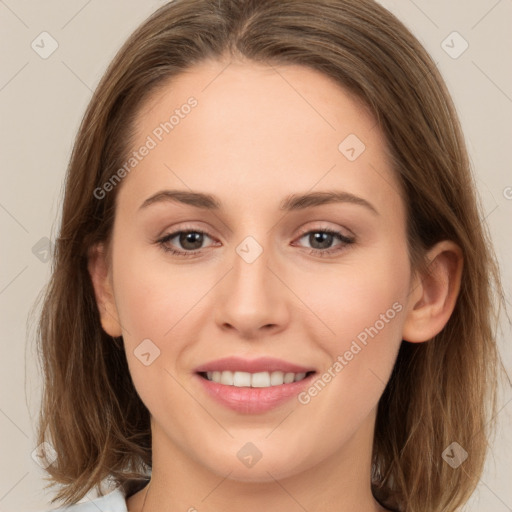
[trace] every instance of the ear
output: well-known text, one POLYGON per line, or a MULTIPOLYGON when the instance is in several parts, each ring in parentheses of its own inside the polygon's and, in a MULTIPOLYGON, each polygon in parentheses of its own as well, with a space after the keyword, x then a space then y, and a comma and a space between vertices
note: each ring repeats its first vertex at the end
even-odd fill
POLYGON ((122 333, 114 297, 110 266, 104 244, 100 243, 90 248, 88 255, 88 270, 91 278, 100 315, 102 327, 106 333, 113 337, 120 337, 122 333))
POLYGON ((460 247, 452 241, 442 241, 435 245, 427 254, 428 262, 427 269, 424 273, 416 275, 413 281, 409 299, 409 306, 402 333, 402 339, 411 342, 422 342, 430 340, 442 330, 448 321, 454 309, 460 288, 463 264, 463 256, 460 247))

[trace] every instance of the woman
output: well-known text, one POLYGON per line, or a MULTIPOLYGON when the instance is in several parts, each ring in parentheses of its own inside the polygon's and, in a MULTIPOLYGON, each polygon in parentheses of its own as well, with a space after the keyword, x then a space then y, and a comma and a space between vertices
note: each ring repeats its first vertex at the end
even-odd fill
POLYGON ((495 304, 501 297, 497 268, 479 213, 464 140, 453 104, 435 65, 420 44, 394 16, 371 0, 176 0, 159 9, 133 33, 108 68, 91 101, 79 131, 68 170, 60 236, 40 325, 40 345, 46 382, 39 427, 39 442, 51 445, 58 457, 47 469, 53 482, 64 485, 56 498, 72 505, 107 478, 118 484, 114 492, 70 510, 106 509, 127 512, 169 510, 448 511, 467 502, 483 469, 496 386, 495 304))

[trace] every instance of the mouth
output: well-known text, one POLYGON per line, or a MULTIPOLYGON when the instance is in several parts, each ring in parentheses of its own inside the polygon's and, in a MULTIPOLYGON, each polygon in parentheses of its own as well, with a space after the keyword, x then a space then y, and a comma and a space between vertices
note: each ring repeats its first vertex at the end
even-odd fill
POLYGON ((257 414, 266 412, 292 402, 304 388, 311 384, 313 377, 317 372, 314 368, 271 357, 262 357, 254 359, 249 358, 232 356, 208 362, 194 369, 195 379, 205 396, 224 407, 241 414, 257 414))
POLYGON ((230 360, 222 364, 213 363, 196 370, 195 377, 204 395, 218 404, 239 414, 251 415, 262 414, 285 405, 293 404, 294 400, 305 388, 311 384, 317 372, 300 366, 273 361, 264 365, 267 369, 261 368, 261 361, 257 364, 230 360), (236 369, 241 367, 246 366, 242 369, 236 369), (230 369, 225 369, 226 365, 230 369))
POLYGON ((240 388, 266 388, 280 386, 302 381, 317 372, 314 371, 301 372, 265 371, 252 373, 243 371, 217 371, 197 372, 199 376, 208 381, 227 386, 232 386, 240 388))

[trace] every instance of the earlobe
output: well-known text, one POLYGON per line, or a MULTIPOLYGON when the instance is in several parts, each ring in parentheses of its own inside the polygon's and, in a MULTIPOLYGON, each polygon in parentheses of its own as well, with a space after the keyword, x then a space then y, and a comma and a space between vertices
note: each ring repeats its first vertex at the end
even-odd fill
POLYGON ((120 337, 122 333, 114 297, 109 266, 104 245, 101 243, 90 248, 88 255, 88 270, 91 277, 101 321, 102 327, 106 333, 113 337, 120 337))
POLYGON ((409 298, 409 305, 407 315, 403 326, 402 339, 411 342, 422 342, 430 340, 442 330, 448 321, 454 309, 460 289, 463 264, 463 256, 460 247, 452 241, 442 241, 434 246, 427 255, 429 263, 426 272, 416 276, 409 298))

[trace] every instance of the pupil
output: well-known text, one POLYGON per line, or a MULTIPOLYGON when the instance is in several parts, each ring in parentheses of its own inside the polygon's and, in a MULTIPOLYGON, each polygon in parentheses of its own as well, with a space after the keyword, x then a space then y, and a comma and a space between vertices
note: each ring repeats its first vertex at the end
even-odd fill
POLYGON ((187 232, 189 233, 185 233, 180 236, 180 241, 181 245, 185 248, 192 249, 192 250, 200 248, 202 243, 202 236, 204 236, 200 233, 194 232, 187 232), (198 247, 194 246, 190 247, 187 245, 189 242, 193 244, 198 242, 198 247))
MULTIPOLYGON (((324 238, 324 242, 325 242, 325 238, 327 238, 327 241, 331 241, 332 235, 328 233, 322 232, 317 232, 312 235, 315 242, 316 244, 316 241, 322 242, 322 238, 324 238)), ((331 244, 327 244, 319 248, 329 248, 327 247, 331 244)), ((316 247, 312 244, 315 249, 316 247)))

